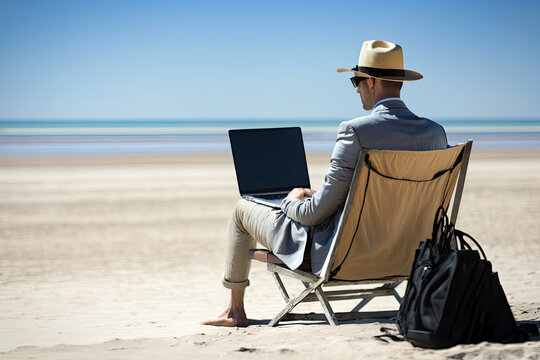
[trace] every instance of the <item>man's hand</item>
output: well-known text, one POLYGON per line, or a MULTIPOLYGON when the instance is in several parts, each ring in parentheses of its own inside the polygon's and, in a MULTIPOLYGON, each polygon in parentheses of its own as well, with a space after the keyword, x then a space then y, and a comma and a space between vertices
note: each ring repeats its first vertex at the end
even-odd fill
POLYGON ((316 191, 308 188, 295 188, 288 194, 287 198, 293 198, 301 200, 303 200, 307 198, 312 196, 316 191))

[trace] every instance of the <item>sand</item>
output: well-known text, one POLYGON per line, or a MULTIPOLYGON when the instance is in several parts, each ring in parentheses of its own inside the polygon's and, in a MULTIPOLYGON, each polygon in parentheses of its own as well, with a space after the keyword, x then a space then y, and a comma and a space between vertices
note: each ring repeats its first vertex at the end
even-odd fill
MULTIPOLYGON (((289 358, 353 358, 373 356, 379 358, 494 358, 539 359, 540 345, 538 341, 508 345, 485 343, 435 351, 415 348, 405 342, 384 342, 375 338, 382 326, 395 327, 391 323, 369 320, 332 327, 324 323, 301 323, 269 328, 264 324, 283 307, 283 302, 263 264, 254 263, 246 300, 247 313, 252 325, 245 329, 208 327, 197 324, 200 320, 218 314, 227 303, 227 292, 220 284, 227 227, 231 210, 238 198, 232 159, 227 155, 156 156, 81 158, 2 158, 0 164, 0 359, 68 359, 229 358, 273 358, 277 355, 289 358)), ((540 151, 473 151, 457 227, 472 234, 480 241, 500 278, 517 320, 540 322, 540 316, 540 151)), ((308 161, 313 186, 317 189, 328 166, 329 155, 309 155, 308 161)), ((385 299, 371 308, 398 307, 385 299)), ((303 309, 319 311, 317 303, 303 309)))

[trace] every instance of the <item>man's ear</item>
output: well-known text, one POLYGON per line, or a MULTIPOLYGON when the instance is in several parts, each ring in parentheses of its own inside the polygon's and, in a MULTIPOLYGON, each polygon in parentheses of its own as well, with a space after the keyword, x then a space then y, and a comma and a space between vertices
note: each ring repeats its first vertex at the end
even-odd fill
POLYGON ((370 89, 373 89, 375 84, 375 78, 371 77, 370 77, 366 80, 368 81, 368 85, 370 89))

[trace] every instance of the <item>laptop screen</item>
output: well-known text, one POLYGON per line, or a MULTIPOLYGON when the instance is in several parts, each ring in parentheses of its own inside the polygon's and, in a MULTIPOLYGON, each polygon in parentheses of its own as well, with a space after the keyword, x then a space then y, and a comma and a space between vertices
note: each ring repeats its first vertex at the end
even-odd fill
POLYGON ((309 178, 301 129, 297 127, 282 128, 254 129, 230 130, 229 135, 235 166, 238 183, 241 195, 277 191, 288 191, 296 187, 310 187, 309 178))

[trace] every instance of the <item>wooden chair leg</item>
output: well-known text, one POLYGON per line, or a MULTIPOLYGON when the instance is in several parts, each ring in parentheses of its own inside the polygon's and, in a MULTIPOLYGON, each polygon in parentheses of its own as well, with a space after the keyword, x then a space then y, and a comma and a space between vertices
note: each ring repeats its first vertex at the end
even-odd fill
POLYGON ((272 327, 277 325, 285 316, 293 310, 295 306, 299 303, 308 295, 312 292, 314 288, 318 286, 318 284, 311 284, 295 298, 290 300, 284 308, 272 319, 268 325, 272 327))
POLYGON ((357 312, 359 311, 373 299, 373 297, 366 297, 357 305, 350 311, 353 312, 357 312))
MULTIPOLYGON (((377 289, 385 289, 392 290, 392 294, 397 301, 401 304, 402 298, 397 292, 395 289, 398 286, 403 282, 401 281, 396 281, 396 282, 385 284, 379 288, 377 289)), ((373 299, 376 298, 373 296, 366 296, 362 301, 351 310, 351 312, 358 312, 373 299)))
POLYGON ((272 272, 271 274, 275 281, 280 291, 280 292, 286 303, 290 301, 290 298, 282 281, 278 273, 272 272))
POLYGON ((403 299, 397 292, 394 288, 393 290, 393 294, 398 303, 401 304, 403 299))
POLYGON ((331 325, 338 325, 338 322, 334 312, 333 311, 326 296, 322 290, 321 286, 319 286, 315 289, 315 293, 320 302, 325 314, 328 321, 331 325))
POLYGON ((397 281, 390 284, 389 284, 388 288, 391 289, 392 289, 392 293, 394 297, 400 305, 402 302, 402 298, 396 290, 396 288, 404 281, 397 281))

